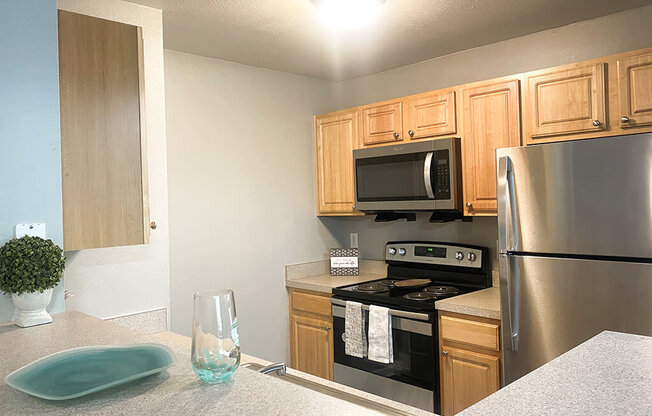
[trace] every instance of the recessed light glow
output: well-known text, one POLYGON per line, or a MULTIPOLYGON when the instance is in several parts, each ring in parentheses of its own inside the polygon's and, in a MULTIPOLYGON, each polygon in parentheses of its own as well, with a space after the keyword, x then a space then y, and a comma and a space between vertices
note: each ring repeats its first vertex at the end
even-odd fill
POLYGON ((369 25, 379 15, 382 3, 386 0, 310 0, 317 8, 321 19, 324 25, 334 30, 340 31, 361 28, 369 25))

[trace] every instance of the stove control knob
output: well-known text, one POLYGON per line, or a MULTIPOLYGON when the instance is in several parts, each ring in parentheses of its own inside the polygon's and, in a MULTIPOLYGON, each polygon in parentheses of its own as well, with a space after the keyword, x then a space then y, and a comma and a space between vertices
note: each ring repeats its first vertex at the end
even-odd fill
POLYGON ((404 256, 406 255, 406 250, 403 248, 399 248, 398 251, 399 255, 404 256))
POLYGON ((392 247, 389 247, 388 251, 390 255, 395 255, 396 253, 396 249, 392 247))
POLYGON ((471 252, 469 252, 467 257, 470 262, 474 262, 476 260, 476 256, 475 253, 471 252))
POLYGON ((456 260, 460 261, 464 259, 464 254, 461 252, 456 252, 455 256, 456 260))

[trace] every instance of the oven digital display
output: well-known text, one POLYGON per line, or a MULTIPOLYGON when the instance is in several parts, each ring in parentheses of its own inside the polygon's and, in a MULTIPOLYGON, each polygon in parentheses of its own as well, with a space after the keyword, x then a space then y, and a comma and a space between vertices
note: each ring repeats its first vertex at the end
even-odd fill
POLYGON ((442 258, 446 258, 446 248, 440 247, 419 246, 415 246, 414 253, 415 256, 431 257, 442 258))

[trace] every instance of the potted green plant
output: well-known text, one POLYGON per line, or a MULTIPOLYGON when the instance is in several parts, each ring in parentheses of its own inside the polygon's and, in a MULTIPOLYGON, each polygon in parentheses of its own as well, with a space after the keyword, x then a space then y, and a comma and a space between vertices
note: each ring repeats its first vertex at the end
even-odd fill
POLYGON ((33 236, 25 236, 8 241, 0 249, 0 290, 11 294, 16 310, 14 316, 14 323, 19 326, 26 327, 52 322, 52 318, 46 309, 51 300, 53 288, 61 281, 65 267, 65 258, 62 249, 49 240, 33 236))

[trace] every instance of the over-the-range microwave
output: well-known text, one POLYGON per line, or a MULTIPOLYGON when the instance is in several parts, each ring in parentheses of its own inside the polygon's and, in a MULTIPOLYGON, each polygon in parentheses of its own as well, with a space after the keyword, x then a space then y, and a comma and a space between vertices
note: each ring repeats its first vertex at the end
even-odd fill
POLYGON ((353 150, 355 180, 355 209, 368 213, 392 211, 397 212, 434 211, 462 212, 461 179, 461 153, 460 138, 446 138, 412 143, 353 150))

